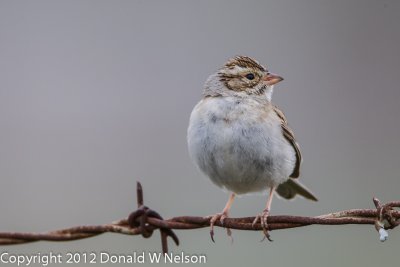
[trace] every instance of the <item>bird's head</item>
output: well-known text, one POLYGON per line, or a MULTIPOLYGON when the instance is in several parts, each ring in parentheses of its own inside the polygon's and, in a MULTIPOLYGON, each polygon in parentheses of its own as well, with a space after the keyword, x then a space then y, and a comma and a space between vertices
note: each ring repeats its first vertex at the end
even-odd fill
POLYGON ((272 94, 273 86, 277 83, 283 80, 283 78, 275 74, 270 73, 269 71, 255 60, 246 56, 237 56, 230 59, 225 63, 223 67, 218 70, 218 72, 210 76, 205 85, 206 92, 211 93, 239 94, 256 95, 263 95, 265 94, 270 101, 272 94))

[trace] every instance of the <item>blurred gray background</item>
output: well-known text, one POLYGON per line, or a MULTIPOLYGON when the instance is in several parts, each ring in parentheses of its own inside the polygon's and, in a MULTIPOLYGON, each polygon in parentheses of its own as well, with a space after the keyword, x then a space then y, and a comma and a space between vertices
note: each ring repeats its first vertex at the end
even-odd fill
MULTIPOLYGON (((167 217, 182 215, 209 215, 222 210, 228 196, 201 174, 189 159, 186 144, 186 130, 191 110, 200 98, 204 81, 230 57, 239 54, 252 56, 286 79, 276 87, 273 100, 284 110, 301 146, 304 157, 301 180, 321 199, 316 204, 300 198, 290 202, 274 199, 272 214, 315 215, 352 208, 373 208, 372 197, 377 195, 382 201, 399 200, 400 176, 400 121, 399 88, 400 66, 400 2, 395 0, 285 1, 2 1, 0 8, 0 231, 43 231, 83 224, 103 224, 126 216, 136 207, 135 182, 141 180, 145 193, 145 203, 167 217)), ((210 241, 208 230, 176 231, 181 240, 181 247, 170 246, 173 251, 207 255, 208 266, 236 266, 366 266, 398 264, 399 230, 390 231, 387 243, 380 243, 373 226, 314 226, 303 228, 272 232, 273 243, 261 242, 262 233, 233 231, 235 241, 232 246, 223 229, 216 229, 216 245, 210 241)), ((159 238, 156 232, 152 239, 108 234, 81 241, 57 243, 43 242, 0 248, 0 252, 21 253, 84 251, 127 253, 134 251, 161 251, 159 238)), ((233 204, 232 217, 253 216, 265 206, 266 196, 243 196, 233 204)))

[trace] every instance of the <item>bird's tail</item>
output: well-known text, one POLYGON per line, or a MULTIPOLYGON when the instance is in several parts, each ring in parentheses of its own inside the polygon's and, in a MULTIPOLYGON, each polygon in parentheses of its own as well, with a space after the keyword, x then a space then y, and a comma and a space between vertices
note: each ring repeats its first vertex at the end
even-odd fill
POLYGON ((294 179, 288 179, 287 181, 279 185, 276 191, 280 196, 286 199, 290 199, 294 198, 297 194, 302 196, 307 199, 315 201, 319 200, 305 187, 305 186, 298 182, 293 180, 294 179))

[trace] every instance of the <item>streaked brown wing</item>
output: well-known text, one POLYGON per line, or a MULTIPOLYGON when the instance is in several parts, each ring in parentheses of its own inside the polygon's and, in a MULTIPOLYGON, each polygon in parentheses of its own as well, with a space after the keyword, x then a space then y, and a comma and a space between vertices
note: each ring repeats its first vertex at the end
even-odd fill
POLYGON ((289 176, 292 178, 298 178, 300 174, 300 167, 302 159, 300 148, 295 139, 293 131, 289 128, 286 118, 284 114, 277 106, 273 106, 275 112, 281 120, 281 124, 282 130, 284 136, 289 142, 292 146, 296 153, 296 163, 293 171, 291 175, 289 176))

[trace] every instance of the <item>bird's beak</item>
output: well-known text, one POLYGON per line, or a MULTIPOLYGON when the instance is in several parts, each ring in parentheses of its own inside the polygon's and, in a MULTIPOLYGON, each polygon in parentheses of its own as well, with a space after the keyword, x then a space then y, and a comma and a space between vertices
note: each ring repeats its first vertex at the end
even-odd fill
POLYGON ((278 83, 283 80, 283 78, 275 74, 271 73, 266 73, 268 74, 264 75, 262 79, 265 84, 269 86, 273 85, 277 83, 278 83))

